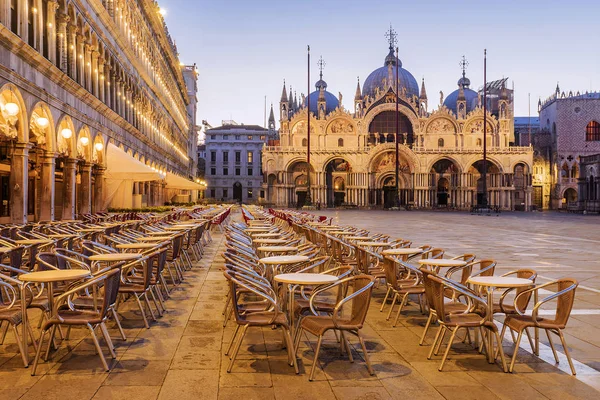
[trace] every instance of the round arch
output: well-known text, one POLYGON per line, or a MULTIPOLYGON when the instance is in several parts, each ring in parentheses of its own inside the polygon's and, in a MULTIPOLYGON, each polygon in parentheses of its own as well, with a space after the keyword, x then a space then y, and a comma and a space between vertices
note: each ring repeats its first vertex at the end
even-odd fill
POLYGON ((23 97, 17 87, 11 83, 7 83, 0 90, 0 110, 1 108, 0 118, 1 122, 8 122, 7 126, 15 128, 8 131, 8 136, 12 138, 17 138, 18 142, 27 143, 29 140, 29 124, 25 123, 28 121, 27 110, 23 97), (16 104, 18 108, 16 114, 10 115, 9 111, 6 107, 8 103, 16 104))
POLYGON ((463 169, 460 163, 454 156, 449 155, 445 155, 442 157, 440 157, 433 160, 429 162, 427 166, 427 170, 428 172, 432 170, 436 164, 440 162, 441 161, 446 160, 451 163, 455 166, 457 170, 456 173, 462 173, 463 169))
POLYGON ((76 132, 73 122, 70 116, 66 115, 62 115, 58 122, 56 130, 56 141, 57 145, 56 148, 58 152, 71 157, 75 156, 76 146, 76 136, 75 132, 76 132))
POLYGON ((76 141, 77 147, 77 152, 78 156, 82 156, 84 160, 88 162, 92 161, 92 139, 89 127, 84 125, 80 130, 76 141))
POLYGON ((33 133, 36 137, 39 144, 40 142, 40 137, 43 137, 43 146, 46 151, 54 152, 56 148, 55 123, 54 118, 48 105, 41 101, 36 103, 32 109, 29 126, 30 134, 33 133))
POLYGON ((94 137, 92 153, 92 160, 102 166, 106 166, 106 160, 105 156, 106 148, 105 141, 103 136, 99 131, 94 137))
MULTIPOLYGON (((395 156, 395 143, 386 143, 378 146, 372 150, 369 156, 368 169, 367 167, 368 172, 372 173, 376 171, 379 165, 380 156, 386 153, 393 152, 395 156)), ((405 159, 409 168, 410 173, 417 172, 420 168, 420 163, 418 159, 414 153, 407 147, 403 145, 399 145, 399 154, 401 159, 405 159)))

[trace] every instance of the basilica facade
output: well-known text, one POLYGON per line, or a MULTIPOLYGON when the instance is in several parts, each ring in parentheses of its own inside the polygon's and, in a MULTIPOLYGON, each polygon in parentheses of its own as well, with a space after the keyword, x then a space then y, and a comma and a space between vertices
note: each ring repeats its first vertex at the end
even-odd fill
POLYGON ((382 66, 371 73, 361 86, 357 84, 353 110, 347 110, 341 105, 342 95, 335 96, 328 89, 322 73, 315 85, 316 90, 309 94, 310 102, 303 94, 299 101, 284 85, 280 103, 280 141, 272 146, 266 146, 263 152, 264 202, 279 206, 303 206, 309 182, 312 201, 324 206, 389 207, 396 205, 396 123, 399 123, 398 196, 401 207, 427 208, 448 207, 459 209, 468 209, 481 203, 484 184, 481 176, 484 166, 482 150, 484 120, 487 124, 487 196, 489 204, 504 210, 529 210, 531 205, 531 169, 533 161, 533 148, 513 146, 514 124, 512 91, 506 87, 506 79, 488 83, 488 106, 485 120, 481 93, 472 90, 464 69, 456 90, 444 98, 440 91, 440 103, 434 111, 428 111, 428 99, 424 81, 419 85, 411 73, 403 67, 391 44, 382 66), (310 117, 310 165, 307 164, 307 121, 310 117))

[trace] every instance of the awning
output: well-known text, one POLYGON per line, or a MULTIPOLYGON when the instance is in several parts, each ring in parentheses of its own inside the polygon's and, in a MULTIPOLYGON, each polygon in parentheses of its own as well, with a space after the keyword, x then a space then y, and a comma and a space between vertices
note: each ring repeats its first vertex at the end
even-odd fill
POLYGON ((162 179, 161 175, 145 164, 139 161, 111 143, 109 143, 107 147, 107 163, 106 177, 107 179, 128 180, 139 182, 144 181, 153 181, 162 179))
POLYGON ((166 187, 168 189, 174 189, 195 190, 203 190, 204 186, 192 181, 182 177, 169 172, 167 172, 165 180, 167 184, 166 187))

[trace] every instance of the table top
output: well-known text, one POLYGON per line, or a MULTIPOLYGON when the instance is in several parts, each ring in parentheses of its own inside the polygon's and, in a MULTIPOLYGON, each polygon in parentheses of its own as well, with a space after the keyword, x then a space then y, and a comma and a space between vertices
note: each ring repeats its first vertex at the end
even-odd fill
POLYGON ((267 232, 271 230, 272 228, 273 227, 268 227, 264 226, 266 227, 256 227, 246 228, 245 231, 246 232, 250 233, 255 232, 267 232))
POLYGON ((83 269, 67 269, 63 270, 55 270, 39 271, 22 274, 18 276, 19 280, 26 282, 53 282, 60 281, 75 280, 90 276, 91 275, 90 271, 83 269))
POLYGON ((254 239, 253 242, 263 244, 280 244, 285 243, 288 241, 284 239, 271 239, 265 238, 267 239, 254 239))
POLYGON ((385 255, 410 255, 422 253, 424 251, 420 248, 396 248, 394 249, 388 249, 383 251, 382 254, 385 255))
POLYGON ((512 288, 533 286, 535 283, 528 279, 506 276, 508 277, 498 276, 477 276, 469 278, 467 282, 480 286, 502 288, 512 288))
POLYGON ((174 239, 170 236, 153 236, 151 237, 145 237, 137 238, 138 241, 143 242, 147 242, 166 241, 174 239))
POLYGON ((133 242, 135 243, 118 244, 117 243, 116 248, 121 249, 142 249, 155 248, 157 245, 154 243, 145 243, 133 242))
POLYGON ((369 241, 373 239, 373 238, 366 236, 350 236, 345 239, 351 240, 360 241, 360 240, 369 241))
POLYGON ((144 232, 144 234, 152 236, 164 236, 169 234, 163 231, 146 231, 148 232, 144 232))
POLYGON ((253 237, 260 238, 269 238, 269 237, 273 238, 280 237, 281 235, 281 233, 277 233, 273 232, 274 233, 257 233, 253 235, 253 237))
POLYGON ((366 241, 359 244, 362 246, 371 247, 388 247, 392 244, 385 242, 378 242, 370 241, 366 241))
POLYGON ((341 230, 341 227, 337 226, 331 226, 328 225, 324 226, 319 226, 318 228, 322 230, 341 230))
POLYGON ((291 246, 263 246, 257 248, 258 251, 269 252, 282 252, 297 251, 299 247, 291 246))
POLYGON ((107 228, 103 227, 89 227, 85 228, 76 228, 76 231, 81 232, 98 232, 103 231, 107 228))
MULTIPOLYGON (((182 231, 194 228, 197 225, 193 225, 184 224, 175 226, 170 226, 163 228, 163 229, 167 231, 182 231)), ((166 233, 164 232, 159 232, 164 235, 166 233)))
POLYGON ((418 260, 418 263, 422 265, 426 265, 442 267, 458 267, 463 266, 467 264, 468 263, 463 260, 443 259, 431 259, 427 258, 429 259, 424 259, 418 260))
POLYGON ((79 235, 73 234, 68 234, 64 233, 66 234, 49 234, 48 236, 51 238, 59 239, 66 238, 76 237, 79 235))
POLYGON ((32 245, 45 244, 50 242, 53 240, 47 239, 23 239, 21 240, 15 240, 15 243, 25 245, 32 245))
POLYGON ((142 257, 142 254, 138 253, 124 253, 118 252, 120 253, 110 253, 93 255, 88 258, 92 261, 128 261, 138 259, 142 257))
POLYGON ((289 255, 285 256, 274 256, 262 258, 258 261, 264 264, 273 265, 280 265, 293 264, 308 261, 309 257, 305 256, 295 255, 289 255))
POLYGON ((281 283, 295 284, 302 285, 311 285, 328 284, 336 282, 339 279, 335 276, 326 274, 310 273, 289 273, 285 274, 279 274, 274 277, 274 280, 281 283))

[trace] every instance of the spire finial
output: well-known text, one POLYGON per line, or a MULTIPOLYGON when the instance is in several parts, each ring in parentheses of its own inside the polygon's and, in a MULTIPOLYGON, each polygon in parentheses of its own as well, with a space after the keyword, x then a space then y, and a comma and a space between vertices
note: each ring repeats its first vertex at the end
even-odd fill
POLYGON ((397 43, 397 35, 392 26, 390 22, 390 26, 389 31, 386 32, 385 36, 388 41, 389 45, 389 49, 392 50, 397 43))
POLYGON ((459 63, 460 68, 461 66, 462 72, 462 77, 465 78, 466 76, 466 68, 467 68, 469 64, 464 55, 463 55, 461 60, 459 63))
POLYGON ((326 65, 325 61, 324 61, 322 56, 321 55, 317 63, 318 66, 320 71, 320 78, 322 81, 323 71, 323 70, 326 65))

